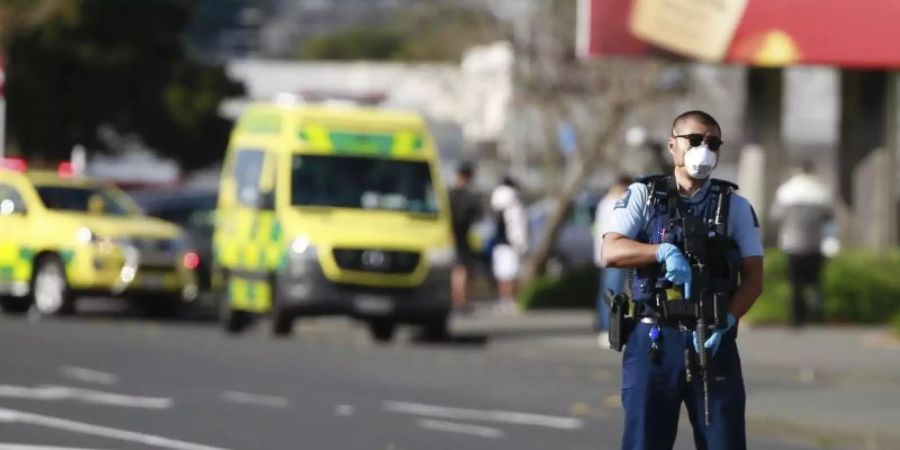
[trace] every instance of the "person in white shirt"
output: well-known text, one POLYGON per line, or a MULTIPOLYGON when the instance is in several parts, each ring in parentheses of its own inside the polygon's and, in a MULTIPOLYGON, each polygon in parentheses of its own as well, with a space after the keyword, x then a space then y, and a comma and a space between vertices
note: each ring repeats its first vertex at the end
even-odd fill
POLYGON ((832 199, 829 188, 817 179, 813 172, 813 165, 809 162, 804 162, 799 171, 777 188, 770 217, 779 227, 779 246, 789 257, 789 277, 792 287, 792 303, 791 324, 796 327, 802 326, 811 319, 818 321, 823 318, 824 302, 820 280, 820 275, 824 260, 821 249, 824 227, 833 218, 832 199), (806 288, 812 288, 813 294, 810 300, 805 294, 806 288))
POLYGON ((490 204, 495 218, 496 242, 492 254, 492 270, 498 286, 499 301, 498 308, 504 312, 514 312, 518 310, 515 300, 515 292, 516 284, 521 268, 521 259, 528 250, 527 229, 527 221, 525 211, 519 197, 517 186, 512 178, 506 177, 501 184, 492 192, 490 204))

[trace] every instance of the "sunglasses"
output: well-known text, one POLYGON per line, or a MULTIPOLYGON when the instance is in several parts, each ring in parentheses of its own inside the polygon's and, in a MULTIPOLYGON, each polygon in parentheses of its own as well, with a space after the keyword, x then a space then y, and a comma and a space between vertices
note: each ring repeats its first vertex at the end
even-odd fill
POLYGON ((679 138, 683 138, 687 139, 692 147, 696 147, 700 145, 705 141, 710 150, 716 151, 722 146, 723 142, 721 139, 715 136, 707 136, 697 133, 692 134, 682 135, 676 135, 672 137, 679 138))

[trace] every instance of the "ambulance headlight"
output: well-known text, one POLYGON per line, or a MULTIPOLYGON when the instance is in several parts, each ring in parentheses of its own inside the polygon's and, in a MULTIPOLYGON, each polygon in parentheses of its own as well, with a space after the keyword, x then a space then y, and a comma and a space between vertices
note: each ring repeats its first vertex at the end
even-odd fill
POLYGON ((303 278, 308 272, 310 264, 317 260, 317 250, 310 240, 307 236, 299 236, 292 241, 288 250, 290 255, 288 267, 288 273, 291 278, 298 279, 303 278))
POLYGON ((307 236, 299 236, 291 242, 289 250, 293 259, 313 260, 317 259, 317 250, 310 240, 307 236))
POLYGON ((453 247, 443 247, 439 248, 431 249, 427 253, 430 266, 435 267, 449 267, 454 263, 455 257, 455 251, 453 247))

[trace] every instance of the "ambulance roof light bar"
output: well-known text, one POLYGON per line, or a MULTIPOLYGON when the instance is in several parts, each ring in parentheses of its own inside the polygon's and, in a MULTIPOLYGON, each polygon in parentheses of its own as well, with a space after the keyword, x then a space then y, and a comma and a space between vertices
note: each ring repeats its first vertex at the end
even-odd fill
POLYGON ((0 168, 6 169, 19 172, 23 172, 27 171, 28 165, 26 160, 22 158, 6 157, 0 159, 0 168))

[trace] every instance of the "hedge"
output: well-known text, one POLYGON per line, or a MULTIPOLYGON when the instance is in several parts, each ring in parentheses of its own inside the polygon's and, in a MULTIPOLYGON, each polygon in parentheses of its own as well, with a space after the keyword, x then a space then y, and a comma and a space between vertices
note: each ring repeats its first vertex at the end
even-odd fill
POLYGON ((895 335, 900 338, 900 313, 898 313, 893 316, 893 318, 891 322, 891 326, 895 335))
MULTIPOLYGON (((900 334, 900 250, 894 250, 884 254, 862 251, 845 252, 827 261, 823 271, 823 292, 825 299, 825 321, 831 323, 890 323, 900 334)), ((521 290, 519 301, 526 309, 555 308, 593 308, 597 294, 599 271, 592 266, 583 266, 558 279, 542 276, 521 290)), ((787 277, 787 256, 778 250, 769 250, 766 254, 764 267, 765 275, 764 291, 748 314, 747 319, 756 323, 787 323, 790 314, 791 290, 787 277)))
MULTIPOLYGON (((822 276, 825 321, 831 323, 888 323, 896 316, 900 316, 900 251, 895 250, 882 254, 866 251, 846 252, 826 261, 822 276)), ((748 319, 756 323, 786 322, 790 316, 791 293, 790 283, 787 279, 787 256, 779 251, 771 250, 765 254, 765 284, 763 294, 748 314, 748 319)))
POLYGON ((550 276, 539 277, 530 284, 522 289, 517 297, 520 305, 526 309, 534 309, 593 308, 599 288, 599 269, 591 265, 584 265, 570 271, 558 279, 550 276))

